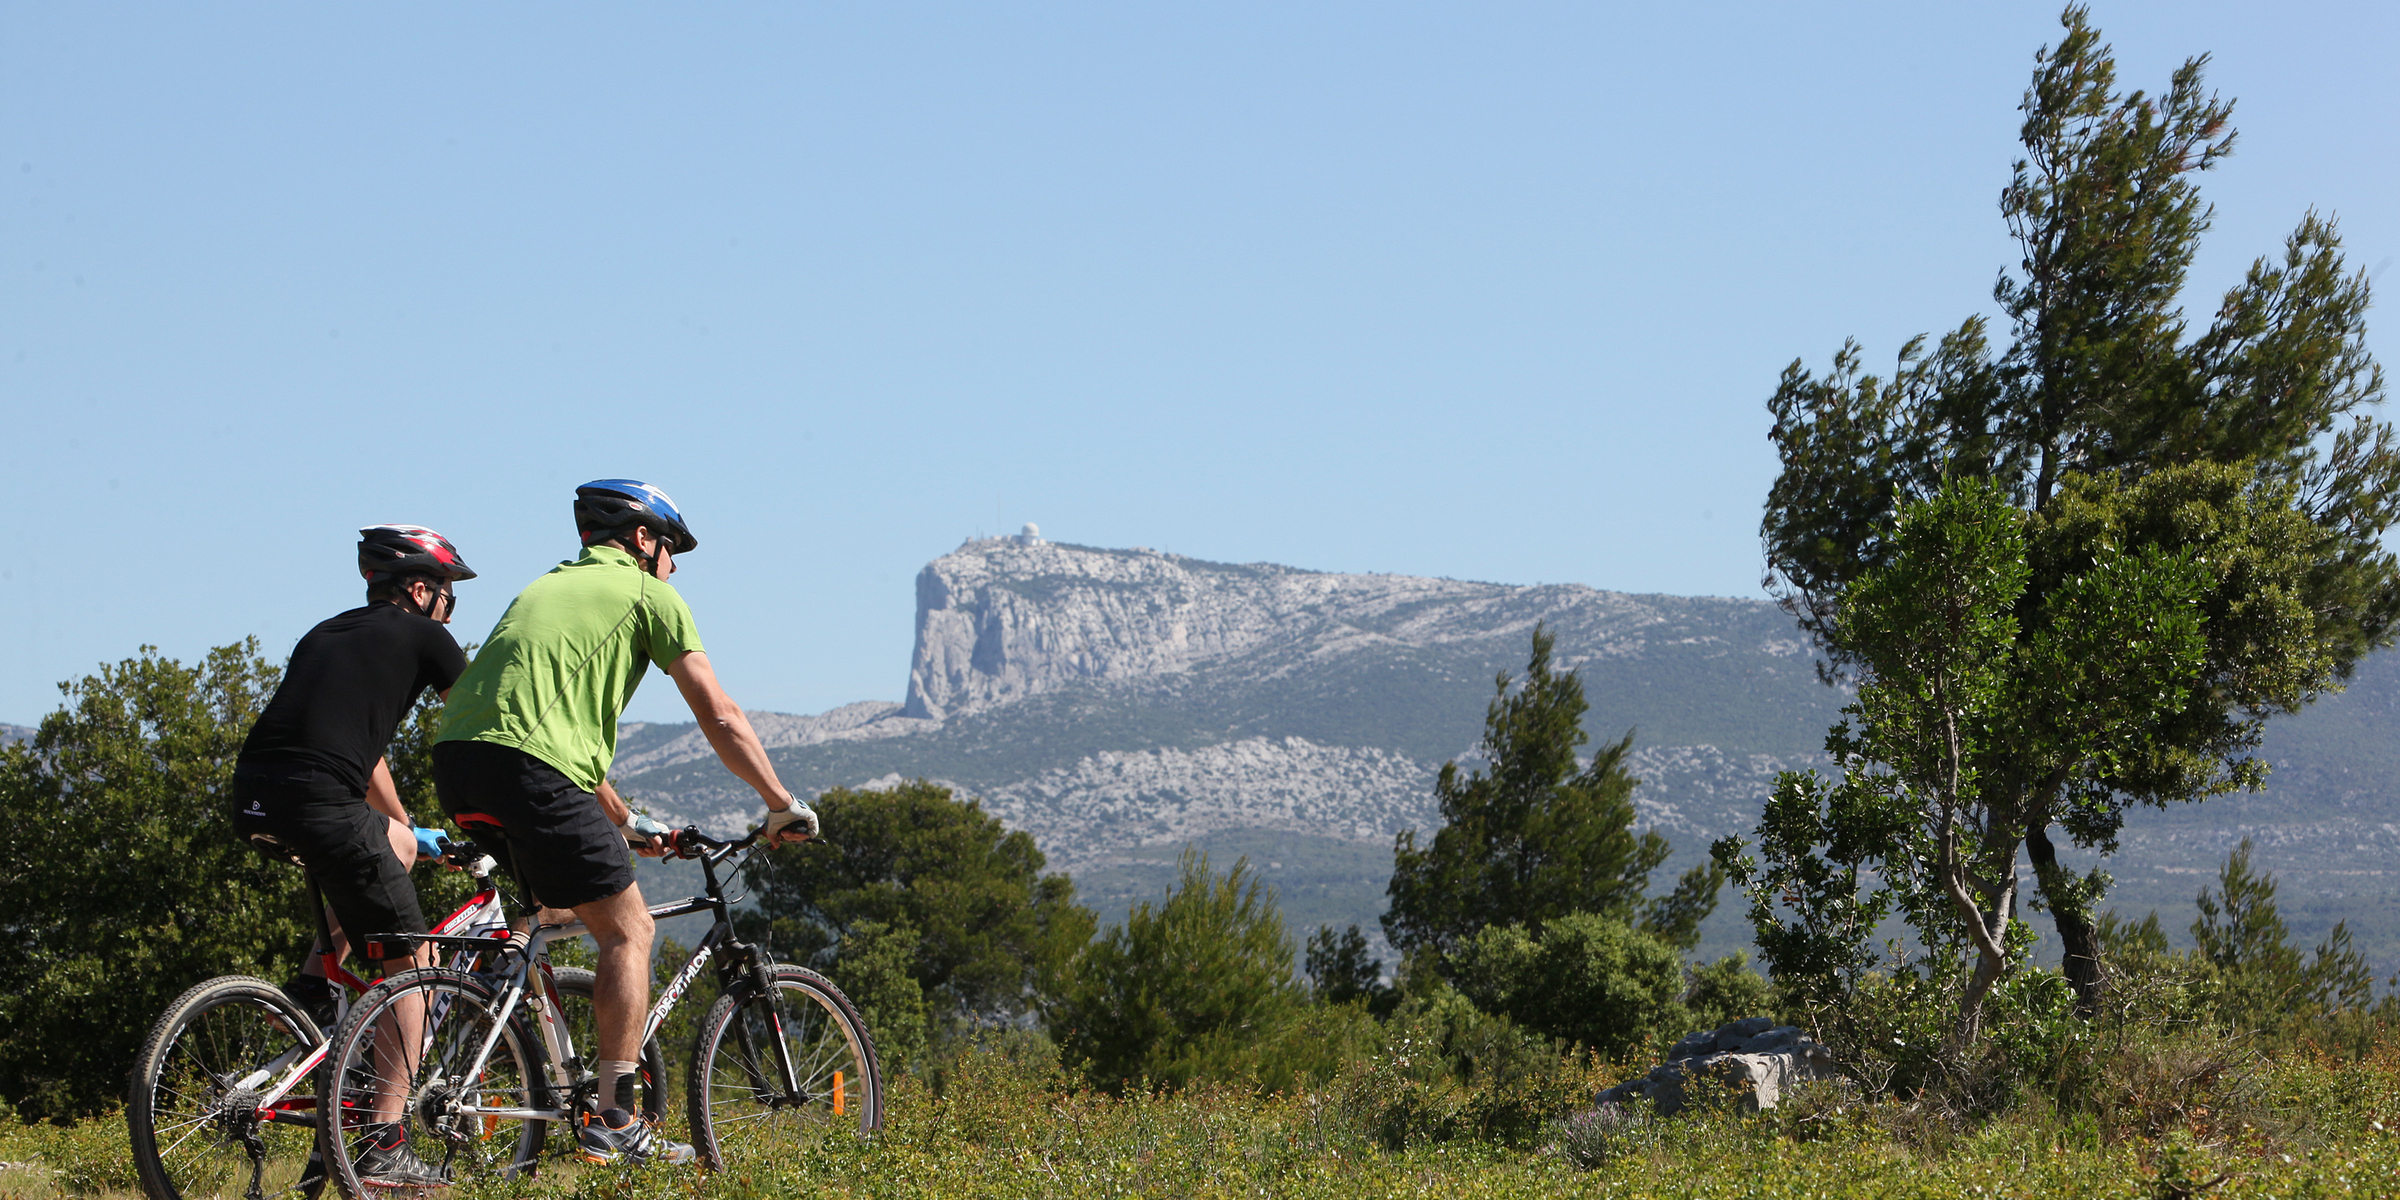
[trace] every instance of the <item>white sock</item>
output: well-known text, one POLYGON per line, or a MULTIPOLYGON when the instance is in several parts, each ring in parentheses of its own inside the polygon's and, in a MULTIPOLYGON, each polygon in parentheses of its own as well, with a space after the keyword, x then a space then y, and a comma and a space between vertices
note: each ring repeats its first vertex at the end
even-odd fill
POLYGON ((601 1060, 596 1064, 597 1086, 596 1093, 597 1107, 601 1109, 617 1108, 637 1116, 638 1102, 627 1103, 621 1092, 632 1090, 625 1085, 629 1077, 635 1076, 638 1067, 633 1061, 601 1060))

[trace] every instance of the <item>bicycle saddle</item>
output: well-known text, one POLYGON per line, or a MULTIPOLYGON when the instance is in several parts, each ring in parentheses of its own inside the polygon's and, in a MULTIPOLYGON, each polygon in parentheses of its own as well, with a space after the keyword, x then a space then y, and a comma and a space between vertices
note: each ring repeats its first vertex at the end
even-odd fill
POLYGON ((297 851, 271 834, 254 832, 248 835, 249 842, 261 853, 267 856, 305 869, 306 864, 297 851))

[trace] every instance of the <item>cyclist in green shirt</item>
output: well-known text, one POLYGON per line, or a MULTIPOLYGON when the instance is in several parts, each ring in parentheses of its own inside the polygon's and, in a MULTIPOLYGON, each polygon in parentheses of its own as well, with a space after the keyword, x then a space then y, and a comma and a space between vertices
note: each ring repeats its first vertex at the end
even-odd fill
POLYGON ((764 800, 770 840, 797 843, 817 833, 816 815, 783 788, 746 716, 719 686, 687 605, 667 580, 696 542, 670 498, 640 480, 607 479, 579 486, 574 508, 584 552, 533 582, 511 603, 451 692, 433 754, 439 800, 461 827, 498 828, 497 852, 545 908, 573 910, 600 948, 594 1004, 600 1055, 596 1107, 579 1134, 588 1161, 689 1160, 691 1147, 667 1141, 633 1116, 639 1039, 647 1007, 653 925, 634 877, 628 843, 650 856, 664 852, 664 825, 631 811, 608 783, 619 717, 650 666, 673 678, 719 759, 764 800))

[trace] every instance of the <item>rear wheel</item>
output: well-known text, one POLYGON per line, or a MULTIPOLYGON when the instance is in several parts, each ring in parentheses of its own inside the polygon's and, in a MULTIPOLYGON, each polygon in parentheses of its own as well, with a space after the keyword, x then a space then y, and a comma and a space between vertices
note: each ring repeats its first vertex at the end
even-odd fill
POLYGON ((743 1161, 790 1161, 790 1152, 831 1130, 870 1132, 879 1127, 883 1094, 880 1070, 869 1031, 852 1003, 825 977, 796 965, 774 967, 775 988, 765 996, 740 986, 718 1000, 701 1022, 688 1087, 688 1107, 694 1142, 702 1164, 715 1170, 743 1161), (788 1061, 796 1088, 786 1088, 783 1068, 788 1061))
POLYGON ((309 1017, 274 985, 252 977, 225 976, 194 986, 173 1002, 155 1024, 133 1070, 129 1086, 127 1120, 134 1161, 146 1192, 155 1200, 234 1200, 247 1194, 316 1196, 324 1181, 323 1171, 311 1169, 316 1136, 315 1079, 303 1074, 286 1095, 269 1102, 265 1093, 290 1077, 323 1038, 309 1017))
POLYGON ((451 1185, 523 1176, 534 1168, 554 1110, 538 1042, 517 1014, 495 1028, 493 992, 478 979, 442 968, 400 973, 369 990, 335 1032, 320 1083, 330 1113, 331 1175, 344 1200, 390 1200, 392 1189, 360 1169, 360 1155, 400 1134, 415 1157, 451 1185), (488 1040, 493 1049, 478 1067, 474 1057, 488 1040))

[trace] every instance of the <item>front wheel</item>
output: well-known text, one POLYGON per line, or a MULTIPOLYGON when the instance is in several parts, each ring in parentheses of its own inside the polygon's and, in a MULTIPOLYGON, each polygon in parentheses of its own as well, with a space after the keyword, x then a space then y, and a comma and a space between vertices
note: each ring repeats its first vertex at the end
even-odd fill
POLYGON ((128 1096, 127 1121, 133 1159, 145 1191, 154 1200, 232 1200, 247 1195, 317 1195, 325 1178, 312 1159, 316 1136, 315 1083, 305 1072, 322 1038, 310 1018, 278 988, 261 979, 226 975, 192 987, 170 1005, 154 1026, 132 1072, 128 1096))
POLYGON ((494 992, 475 977, 437 968, 397 974, 369 990, 335 1031, 320 1082, 327 1112, 332 1177, 344 1200, 387 1200, 397 1186, 404 1195, 439 1185, 524 1176, 534 1168, 551 1120, 556 1116, 537 1039, 515 1012, 496 1027, 494 992), (490 1054, 476 1057, 488 1042, 490 1054))
POLYGON ((688 1105, 694 1143, 703 1165, 718 1170, 735 1161, 788 1161, 790 1151, 823 1131, 846 1128, 868 1133, 880 1126, 883 1089, 879 1065, 869 1031, 852 1003, 825 977, 796 965, 773 967, 775 987, 769 995, 740 986, 719 999, 702 1019, 689 1079, 688 1105))

